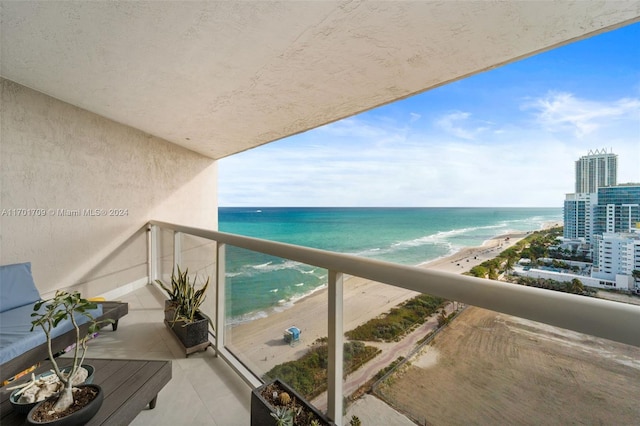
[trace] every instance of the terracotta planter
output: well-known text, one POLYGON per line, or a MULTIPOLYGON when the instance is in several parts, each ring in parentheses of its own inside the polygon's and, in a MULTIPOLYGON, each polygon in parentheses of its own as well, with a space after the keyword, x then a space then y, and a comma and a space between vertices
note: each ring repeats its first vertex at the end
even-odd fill
POLYGON ((289 394, 291 398, 297 400, 299 406, 303 407, 303 410, 308 412, 313 413, 313 417, 317 419, 321 425, 336 425, 332 422, 325 415, 307 401, 292 388, 287 384, 279 379, 275 379, 259 387, 252 390, 251 399, 251 426, 267 426, 276 425, 276 419, 270 414, 276 412, 275 407, 262 396, 262 391, 269 386, 273 384, 277 385, 280 389, 289 394))
POLYGON ((45 401, 38 403, 29 413, 26 419, 28 424, 35 425, 58 426, 69 426, 84 425, 96 415, 102 404, 104 397, 104 393, 99 385, 92 384, 78 385, 78 388, 90 387, 97 390, 97 394, 95 398, 85 406, 69 415, 58 419, 46 422, 40 422, 33 420, 32 415, 45 401))

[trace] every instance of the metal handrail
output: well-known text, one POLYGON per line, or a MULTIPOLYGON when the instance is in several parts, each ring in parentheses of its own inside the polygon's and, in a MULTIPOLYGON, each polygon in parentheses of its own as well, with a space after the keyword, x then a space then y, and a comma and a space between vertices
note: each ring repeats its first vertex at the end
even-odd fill
POLYGON ((204 238, 253 251, 288 259, 338 272, 408 289, 523 318, 640 347, 640 335, 634 325, 640 324, 640 306, 518 285, 376 260, 345 254, 248 237, 157 221, 150 221, 151 225, 204 238))

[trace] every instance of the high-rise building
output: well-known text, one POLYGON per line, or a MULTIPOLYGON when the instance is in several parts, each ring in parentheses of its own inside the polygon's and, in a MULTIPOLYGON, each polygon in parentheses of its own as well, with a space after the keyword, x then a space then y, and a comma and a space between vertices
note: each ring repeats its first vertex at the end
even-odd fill
MULTIPOLYGON (((591 241, 595 246, 594 253, 599 253, 602 240, 602 235, 606 233, 627 233, 632 232, 640 228, 640 184, 624 184, 611 187, 599 188, 597 195, 597 204, 593 204, 593 225, 591 241)), ((594 256, 594 264, 600 266, 600 259, 594 256)))
POLYGON ((576 194, 566 194, 566 198, 564 202, 564 231, 563 235, 565 239, 578 240, 587 243, 591 243, 591 238, 593 226, 593 205, 597 203, 597 194, 581 193, 576 194))
POLYGON ((601 187, 617 185, 617 155, 608 152, 604 149, 602 150, 589 151, 588 155, 581 157, 576 163, 575 171, 576 175, 575 186, 575 193, 595 193, 601 187))
POLYGON ((597 204, 594 205, 593 220, 593 233, 597 235, 605 233, 624 232, 630 232, 638 227, 638 223, 640 223, 640 184, 625 184, 604 188, 599 188, 597 196, 597 204))
MULTIPOLYGON (((593 235, 597 232, 594 228, 594 207, 598 202, 598 189, 604 187, 615 186, 617 181, 617 154, 607 153, 605 149, 599 150, 589 150, 587 155, 576 161, 575 172, 575 193, 566 195, 564 206, 564 238, 568 239, 577 240, 588 243, 592 243, 593 235)), ((601 229, 599 233, 605 232, 601 229)))

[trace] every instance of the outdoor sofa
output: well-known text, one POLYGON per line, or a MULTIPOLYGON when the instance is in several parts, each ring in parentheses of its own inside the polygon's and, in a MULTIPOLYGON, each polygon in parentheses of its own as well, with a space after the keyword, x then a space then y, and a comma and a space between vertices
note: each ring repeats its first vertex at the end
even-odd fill
MULTIPOLYGON (((0 266, 0 381, 6 380, 42 361, 49 357, 45 334, 39 327, 32 332, 31 326, 33 307, 35 302, 42 300, 35 285, 31 272, 31 262, 22 263, 0 266)), ((119 302, 98 302, 98 308, 90 312, 96 320, 110 319, 114 321, 112 325, 113 331, 117 330, 118 320, 128 313, 128 304, 119 302)), ((70 319, 65 324, 61 323, 53 330, 52 349, 53 354, 59 353, 75 342, 75 334, 70 319)), ((80 315, 75 317, 81 324, 81 332, 86 333, 89 326, 87 318, 80 315)))

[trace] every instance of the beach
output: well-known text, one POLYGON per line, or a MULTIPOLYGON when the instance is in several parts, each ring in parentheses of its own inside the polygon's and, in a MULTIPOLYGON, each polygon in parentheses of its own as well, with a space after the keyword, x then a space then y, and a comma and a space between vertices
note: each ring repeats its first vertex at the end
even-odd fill
MULTIPOLYGON (((263 318, 229 327, 225 331, 225 340, 228 347, 245 363, 255 371, 264 374, 276 365, 299 358, 319 338, 328 336, 327 313, 327 289, 323 288, 288 307, 284 307, 263 318), (301 342, 293 347, 285 343, 283 337, 284 330, 291 326, 295 326, 301 329, 301 342)), ((367 321, 388 311, 399 304, 417 295, 416 292, 372 281, 358 277, 344 277, 344 332, 350 330, 367 321)), ((518 232, 499 236, 486 241, 482 246, 465 248, 452 255, 419 265, 424 268, 453 273, 462 273, 483 262, 494 257, 526 236, 527 232, 518 232)))

